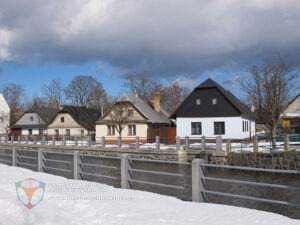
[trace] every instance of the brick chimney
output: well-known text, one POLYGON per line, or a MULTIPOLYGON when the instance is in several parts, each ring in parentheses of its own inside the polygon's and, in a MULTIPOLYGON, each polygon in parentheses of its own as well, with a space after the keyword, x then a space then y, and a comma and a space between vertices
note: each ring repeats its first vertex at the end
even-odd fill
POLYGON ((160 93, 156 92, 155 94, 154 92, 154 99, 153 103, 154 105, 154 109, 156 112, 160 112, 160 93))

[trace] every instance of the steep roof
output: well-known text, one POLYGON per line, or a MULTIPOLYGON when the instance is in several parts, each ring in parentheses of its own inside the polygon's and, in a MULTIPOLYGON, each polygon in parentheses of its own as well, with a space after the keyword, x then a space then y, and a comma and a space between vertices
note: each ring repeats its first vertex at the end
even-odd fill
MULTIPOLYGON (((246 116, 250 118, 250 119, 254 119, 256 118, 255 114, 251 111, 249 107, 243 103, 229 91, 226 90, 221 86, 213 80, 209 78, 209 79, 206 80, 197 87, 194 90, 186 99, 187 100, 192 93, 198 90, 205 89, 211 89, 213 88, 218 90, 223 96, 232 106, 234 108, 241 114, 246 116)), ((174 118, 177 112, 183 104, 184 102, 175 110, 175 111, 171 116, 171 118, 174 118)))
POLYGON ((282 115, 284 118, 293 117, 300 117, 300 94, 299 94, 289 102, 283 111, 282 115))
POLYGON ((1 111, 4 112, 10 112, 10 108, 5 99, 2 93, 0 93, 0 113, 1 111))
POLYGON ((38 114, 39 118, 40 116, 46 124, 49 124, 56 115, 58 113, 59 109, 50 108, 46 107, 38 107, 35 105, 30 109, 28 110, 23 114, 28 113, 34 113, 38 114))
MULTIPOLYGON (((168 116, 165 110, 161 108, 161 110, 160 112, 156 112, 153 107, 154 106, 147 103, 140 98, 135 94, 123 94, 118 100, 117 102, 128 102, 134 106, 148 121, 149 122, 154 124, 157 123, 164 124, 168 124, 170 123, 170 119, 169 121, 168 116)), ((100 121, 102 119, 101 117, 100 121)))
POLYGON ((79 124, 83 127, 89 130, 94 130, 94 127, 95 121, 99 119, 101 115, 101 112, 97 110, 80 106, 65 106, 57 113, 67 113, 79 124))

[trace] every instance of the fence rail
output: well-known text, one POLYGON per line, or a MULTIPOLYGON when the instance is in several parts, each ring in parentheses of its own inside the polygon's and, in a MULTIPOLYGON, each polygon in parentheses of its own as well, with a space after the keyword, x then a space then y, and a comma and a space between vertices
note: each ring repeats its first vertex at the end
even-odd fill
POLYGON ((231 139, 222 139, 222 136, 211 137, 201 136, 195 137, 191 136, 181 137, 177 136, 171 138, 175 140, 171 144, 169 141, 165 142, 165 137, 156 136, 150 143, 145 143, 146 137, 140 137, 138 136, 129 138, 123 137, 103 137, 94 139, 90 136, 79 137, 75 136, 72 137, 68 136, 20 136, 16 137, 0 136, 0 142, 24 144, 44 145, 79 146, 99 146, 102 148, 116 148, 143 149, 154 149, 191 150, 207 150, 243 152, 247 152, 252 151, 252 152, 276 150, 281 150, 288 151, 292 149, 296 149, 300 150, 300 134, 283 134, 275 138, 279 141, 276 149, 272 149, 271 139, 254 136, 251 140, 245 139, 239 139, 235 140, 231 139), (297 142, 291 142, 293 141, 299 141, 297 142))
POLYGON ((140 184, 150 186, 155 186, 163 188, 174 189, 181 191, 185 190, 185 186, 181 185, 159 182, 152 180, 145 180, 134 178, 134 175, 138 173, 145 174, 149 174, 166 177, 191 178, 192 196, 192 201, 199 202, 207 202, 206 194, 217 195, 244 199, 261 202, 291 206, 296 207, 300 207, 300 202, 291 202, 273 199, 261 198, 222 191, 209 190, 206 184, 207 181, 219 182, 220 185, 230 183, 252 186, 271 188, 278 188, 282 190, 287 190, 300 191, 300 186, 294 186, 282 184, 247 181, 224 178, 209 176, 205 173, 205 168, 216 168, 243 171, 251 171, 267 173, 295 174, 300 176, 300 171, 294 170, 279 170, 255 168, 207 164, 201 159, 194 159, 191 163, 168 161, 131 158, 130 154, 123 154, 119 157, 94 156, 92 155, 82 154, 78 151, 74 151, 72 154, 63 152, 58 152, 48 151, 42 148, 37 151, 20 150, 14 147, 10 149, 0 149, 0 162, 15 166, 24 166, 36 168, 40 172, 60 171, 69 174, 75 179, 84 179, 84 176, 90 176, 103 179, 116 180, 121 182, 121 188, 133 189, 135 184, 140 184), (181 165, 191 167, 190 174, 185 174, 179 173, 136 168, 133 166, 134 162, 161 164, 170 164, 181 165), (116 160, 120 167, 112 165, 98 164, 94 162, 85 162, 89 158, 107 160, 116 160), (120 177, 102 173, 102 169, 120 171, 120 177), (67 156, 71 158, 71 161, 51 158, 48 158, 52 155, 67 156), (93 172, 88 170, 87 167, 99 168, 101 172, 93 172), (56 167, 49 165, 52 163, 57 163, 56 167), (35 162, 26 162, 22 160, 32 160, 35 162), (37 156, 26 155, 28 152, 37 156), (63 164, 65 167, 58 166, 63 164))

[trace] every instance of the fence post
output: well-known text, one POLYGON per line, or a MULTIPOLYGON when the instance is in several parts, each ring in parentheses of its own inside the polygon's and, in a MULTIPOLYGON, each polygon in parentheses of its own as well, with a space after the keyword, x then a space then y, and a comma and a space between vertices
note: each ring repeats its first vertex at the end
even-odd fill
POLYGON ((17 162, 19 161, 18 158, 18 152, 15 146, 12 148, 12 166, 18 166, 17 162))
POLYGON ((19 136, 18 136, 18 143, 19 145, 21 141, 21 137, 19 136))
POLYGON ((102 135, 101 140, 102 148, 105 148, 105 137, 103 136, 102 135))
POLYGON ((11 143, 15 142, 14 141, 14 135, 12 135, 11 138, 11 143))
POLYGON ((88 145, 90 148, 92 144, 92 140, 91 136, 88 136, 88 145))
POLYGON ((121 157, 121 188, 126 189, 132 189, 132 184, 130 180, 132 177, 132 172, 130 171, 132 166, 129 158, 129 154, 122 154, 121 157))
POLYGON ((6 132, 5 137, 5 143, 9 142, 8 141, 8 134, 6 132))
POLYGON ((37 142, 37 137, 35 136, 33 136, 34 140, 34 143, 36 146, 37 142))
POLYGON ((181 145, 180 141, 180 137, 178 136, 176 136, 176 150, 180 150, 180 145, 181 147, 180 143, 181 145))
POLYGON ((160 148, 160 138, 161 137, 157 136, 155 137, 156 149, 157 150, 161 149, 160 148))
POLYGON ((253 137, 253 152, 256 153, 258 152, 258 139, 256 135, 253 137))
POLYGON ((118 136, 117 140, 117 144, 120 149, 122 145, 122 140, 121 136, 118 136))
POLYGON ((284 151, 289 151, 290 141, 290 135, 286 133, 284 135, 284 151))
POLYGON ((231 152, 231 139, 228 139, 226 145, 226 150, 227 152, 231 152))
POLYGON ((77 136, 74 136, 74 142, 75 146, 78 146, 78 143, 77 136))
POLYGON ((81 174, 82 170, 82 161, 83 163, 82 157, 79 152, 80 151, 74 151, 74 156, 73 154, 74 160, 73 158, 74 166, 74 179, 79 180, 83 179, 82 178, 81 174))
POLYGON ((53 134, 52 139, 52 145, 55 146, 55 136, 53 134))
POLYGON ((67 136, 63 135, 63 146, 66 146, 66 137, 67 136))
POLYGON ((217 136, 216 139, 216 150, 218 151, 222 151, 222 136, 217 136))
POLYGON ((195 202, 203 202, 205 201, 204 190, 204 181, 203 183, 204 177, 204 171, 203 173, 204 167, 203 169, 204 160, 202 159, 193 159, 192 164, 192 201, 195 202))
POLYGON ((189 148, 189 138, 187 135, 185 138, 185 150, 188 150, 189 148))
POLYGON ((43 150, 44 149, 39 149, 38 152, 38 172, 45 172, 44 168, 45 166, 45 161, 46 159, 45 154, 43 150))
POLYGON ((135 141, 135 149, 139 149, 139 143, 140 145, 139 140, 139 136, 136 136, 135 141))
POLYGON ((205 150, 205 136, 201 136, 201 150, 205 150))
POLYGON ((42 135, 42 141, 41 145, 45 145, 46 141, 45 142, 45 138, 46 140, 45 135, 42 135))

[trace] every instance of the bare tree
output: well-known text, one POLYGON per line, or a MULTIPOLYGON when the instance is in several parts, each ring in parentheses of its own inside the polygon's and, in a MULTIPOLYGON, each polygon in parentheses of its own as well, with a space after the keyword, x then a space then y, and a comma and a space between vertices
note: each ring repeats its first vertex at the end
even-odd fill
POLYGON ((57 108, 59 108, 64 102, 64 87, 60 80, 55 79, 51 81, 52 82, 48 85, 45 85, 42 90, 43 96, 46 102, 48 107, 57 108))
POLYGON ((91 76, 81 75, 79 75, 74 78, 65 90, 65 94, 67 99, 71 101, 72 104, 79 106, 91 106, 91 107, 95 106, 99 107, 100 104, 104 104, 105 101, 106 103, 107 95, 101 83, 91 76))
POLYGON ((7 84, 2 90, 3 95, 7 102, 10 108, 10 125, 13 125, 24 110, 22 106, 21 98, 22 99, 24 95, 24 90, 22 86, 17 84, 11 83, 12 84, 7 84))
POLYGON ((125 81, 124 86, 128 89, 130 93, 134 93, 138 94, 138 96, 144 100, 149 101, 151 101, 153 97, 153 93, 158 92, 161 90, 162 86, 159 82, 148 77, 150 76, 145 73, 140 73, 142 74, 130 74, 125 77, 125 81))
POLYGON ((164 109, 171 113, 177 109, 177 108, 187 96, 189 92, 189 89, 181 86, 179 82, 175 81, 176 82, 173 82, 167 86, 163 87, 161 91, 161 103, 164 107, 164 109))
POLYGON ((130 115, 128 112, 129 107, 129 103, 125 101, 119 100, 112 105, 111 108, 108 113, 111 124, 115 127, 119 135, 120 137, 121 135, 123 130, 128 122, 130 115))
POLYGON ((290 67, 279 57, 279 62, 271 63, 265 63, 261 66, 253 66, 252 70, 250 71, 251 77, 247 82, 242 83, 242 86, 251 104, 255 106, 258 118, 265 124, 269 132, 272 139, 272 147, 276 149, 276 129, 282 112, 291 98, 291 94, 292 86, 293 82, 297 75, 298 74, 293 73, 290 67))

